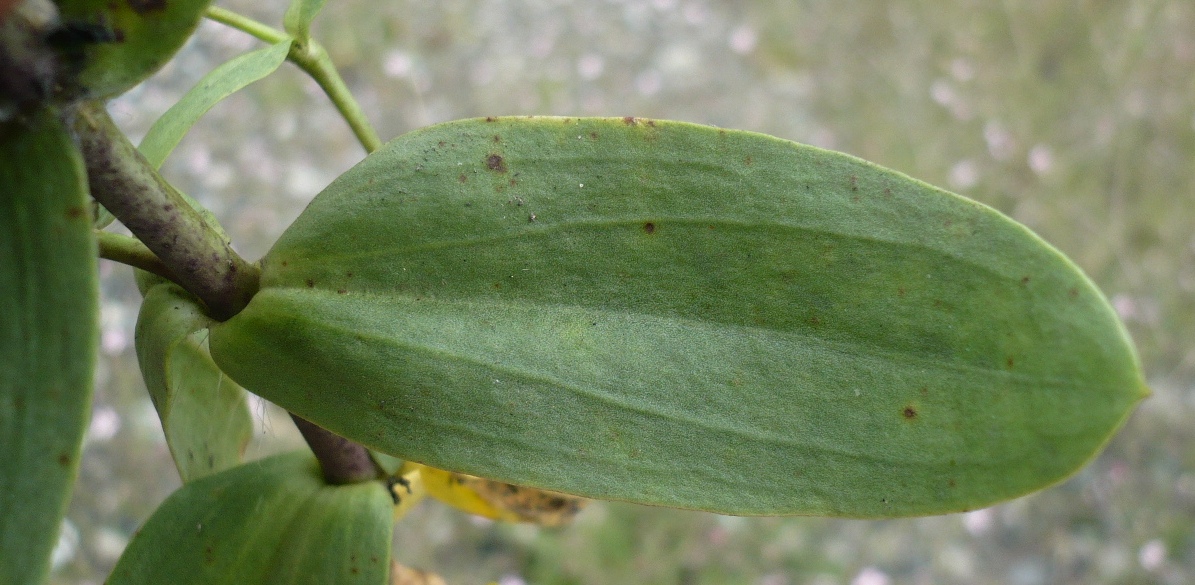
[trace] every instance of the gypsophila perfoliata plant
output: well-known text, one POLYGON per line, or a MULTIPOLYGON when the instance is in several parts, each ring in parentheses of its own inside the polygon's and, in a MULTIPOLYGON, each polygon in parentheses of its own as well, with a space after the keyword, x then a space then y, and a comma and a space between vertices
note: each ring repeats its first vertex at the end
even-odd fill
POLYGON ((971 510, 1047 487, 1071 475, 1095 455, 1148 391, 1129 338, 1101 293, 1073 263, 1029 230, 988 207, 856 158, 755 133, 643 118, 490 117, 437 124, 382 143, 309 29, 323 1, 293 0, 280 30, 200 1, 8 0, 0 6, 0 583, 41 583, 78 467, 97 343, 97 257, 134 266, 143 299, 136 329, 136 355, 183 484, 136 533, 108 583, 387 583, 401 571, 389 558, 394 524, 424 494, 497 520, 563 524, 591 497, 732 514, 890 518, 971 510), (259 261, 242 259, 213 215, 177 189, 156 170, 204 111, 290 60, 319 83, 369 154, 320 193, 259 261), (262 46, 211 71, 134 146, 106 114, 105 102, 151 75, 172 56, 205 17, 261 39, 262 46), (246 390, 289 410, 311 449, 244 462, 251 427, 246 390), (106 230, 116 218, 134 235, 106 230))

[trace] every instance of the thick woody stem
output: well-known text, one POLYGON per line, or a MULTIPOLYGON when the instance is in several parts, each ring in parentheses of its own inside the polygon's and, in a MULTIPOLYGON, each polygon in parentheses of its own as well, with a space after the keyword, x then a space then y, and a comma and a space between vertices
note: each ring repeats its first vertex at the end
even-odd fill
POLYGON ((159 175, 112 121, 100 103, 86 103, 77 107, 73 124, 87 168, 91 193, 94 198, 120 220, 176 276, 177 282, 203 302, 214 319, 223 321, 238 313, 258 290, 260 270, 233 251, 227 241, 159 175))
POLYGON ((350 484, 375 479, 379 476, 379 472, 368 451, 361 445, 339 436, 291 413, 291 417, 320 462, 325 479, 329 484, 350 484))

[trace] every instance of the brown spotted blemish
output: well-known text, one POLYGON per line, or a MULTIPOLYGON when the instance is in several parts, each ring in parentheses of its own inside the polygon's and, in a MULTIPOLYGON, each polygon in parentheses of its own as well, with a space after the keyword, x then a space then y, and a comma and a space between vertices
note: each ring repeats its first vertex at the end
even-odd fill
POLYGON ((858 179, 857 175, 850 175, 850 182, 852 191, 858 191, 858 179))
POLYGON ((903 298, 906 294, 906 289, 903 287, 898 287, 898 296, 903 298))
POLYGON ((637 124, 637 119, 632 116, 627 116, 622 119, 624 124, 629 126, 633 126, 637 124))
POLYGON ((952 478, 951 477, 948 481, 948 486, 951 488, 955 488, 957 484, 956 485, 956 480, 952 478))
POLYGON ((486 164, 489 169, 496 172, 503 173, 507 172, 507 168, 503 157, 497 154, 489 154, 486 159, 486 164))
POLYGON ((135 12, 139 15, 143 16, 150 12, 161 11, 165 10, 167 6, 166 0, 126 0, 127 5, 135 12))
POLYGON ((916 408, 912 405, 908 405, 903 408, 902 413, 903 418, 907 420, 911 420, 917 418, 918 412, 916 408))
POLYGON ((652 222, 646 222, 643 226, 643 230, 646 234, 651 235, 655 233, 656 229, 656 225, 652 222))
POLYGON ((1079 293, 1077 287, 1073 287, 1068 290, 1068 296, 1073 299, 1074 298, 1078 297, 1079 293))
POLYGON ((343 295, 343 294, 347 294, 347 290, 343 288, 341 288, 337 290, 337 293, 343 295))
POLYGON ((491 123, 496 121, 496 118, 492 116, 488 116, 484 119, 487 123, 491 123))
POLYGON ((1030 276, 1027 275, 1022 277, 1020 281, 1021 285, 1028 285, 1030 281, 1030 276))
POLYGON ((308 288, 314 288, 315 284, 314 280, 312 279, 306 279, 306 284, 308 288))
POLYGON ((1015 361, 1013 356, 1008 356, 1005 362, 1008 369, 1012 369, 1015 365, 1015 361))
POLYGON ((589 136, 591 140, 597 140, 599 136, 597 132, 589 132, 589 136))
POLYGON ((71 463, 71 459, 69 455, 65 453, 60 453, 57 458, 59 465, 63 466, 67 466, 71 463))
POLYGON ((501 142, 501 139, 499 135, 495 135, 492 137, 492 141, 496 144, 501 142))
POLYGON ((463 184, 467 182, 467 176, 463 173, 461 173, 458 177, 458 182, 462 183, 463 184))
POLYGON ((754 162, 753 157, 749 155, 745 157, 743 163, 747 166, 752 166, 754 162))

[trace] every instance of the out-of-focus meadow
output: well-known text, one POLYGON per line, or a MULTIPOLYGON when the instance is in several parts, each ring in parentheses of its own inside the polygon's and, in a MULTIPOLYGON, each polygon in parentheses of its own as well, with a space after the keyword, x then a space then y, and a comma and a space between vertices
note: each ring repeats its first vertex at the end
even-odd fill
MULTIPOLYGON (((732 584, 795 585, 1195 583, 1195 4, 1187 0, 962 1, 498 0, 409 1, 332 0, 314 28, 385 140, 426 124, 466 117, 511 114, 646 116, 747 129, 848 152, 987 203, 1028 225, 1075 260, 1103 289, 1133 334, 1154 393, 1095 461, 1064 484, 1010 503, 962 515, 887 521, 848 521, 813 518, 738 518, 619 504, 592 505, 567 529, 496 525, 427 501, 399 524, 394 546, 398 561, 441 573, 450 584, 732 584)), ((258 258, 319 190, 365 154, 315 84, 290 65, 207 114, 163 168, 166 177, 215 211, 247 258, 258 258)), ((134 531, 179 483, 136 366, 131 337, 139 299, 128 268, 103 262, 103 336, 94 416, 53 579, 57 584, 101 583, 134 531)), ((136 139, 187 89, 218 63, 259 45, 248 36, 209 22, 161 74, 110 104, 114 119, 136 139)), ((252 456, 301 445, 287 416, 259 402, 252 456)), ((237 0, 221 4, 277 26, 286 3, 237 0)))

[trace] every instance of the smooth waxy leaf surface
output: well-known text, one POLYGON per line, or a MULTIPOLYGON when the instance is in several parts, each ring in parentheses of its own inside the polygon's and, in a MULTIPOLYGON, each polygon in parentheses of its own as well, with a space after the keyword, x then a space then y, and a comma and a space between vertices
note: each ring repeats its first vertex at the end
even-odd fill
POLYGON ((63 19, 86 31, 64 36, 58 44, 82 66, 77 88, 86 98, 105 98, 121 94, 151 75, 164 65, 193 33, 211 0, 129 0, 113 2, 106 0, 56 0, 63 19))
POLYGON ((38 583, 44 578, 78 469, 81 443, 90 412, 93 370, 98 333, 98 287, 95 250, 83 163, 68 133, 52 112, 43 111, 26 122, 0 123, 0 583, 38 583))
POLYGON ((222 100, 250 84, 272 74, 285 60, 292 41, 288 40, 237 57, 221 65, 209 73, 194 87, 156 121, 137 148, 155 168, 159 167, 200 117, 222 100))
POLYGON ((139 364, 147 387, 159 415, 169 448, 184 483, 238 465, 252 434, 252 419, 247 406, 245 391, 217 368, 206 351, 207 327, 211 321, 188 293, 175 284, 158 284, 148 291, 141 306, 135 336, 139 364))
POLYGON ((512 483, 587 496, 742 514, 821 514, 855 517, 905 516, 973 509, 1056 483, 1091 458, 1147 392, 1130 341, 1101 294, 1073 264, 1031 232, 989 208, 849 156, 751 133, 640 119, 499 118, 442 124, 400 137, 337 180, 316 198, 264 259, 261 291, 241 314, 212 328, 211 349, 219 366, 246 387, 324 427, 410 461, 512 483))
POLYGON ((247 464, 188 483, 169 497, 134 537, 109 578, 110 585, 174 583, 199 585, 237 583, 242 585, 330 583, 385 584, 389 568, 392 531, 391 497, 381 481, 342 486, 324 485, 317 463, 308 451, 277 456, 247 464))

